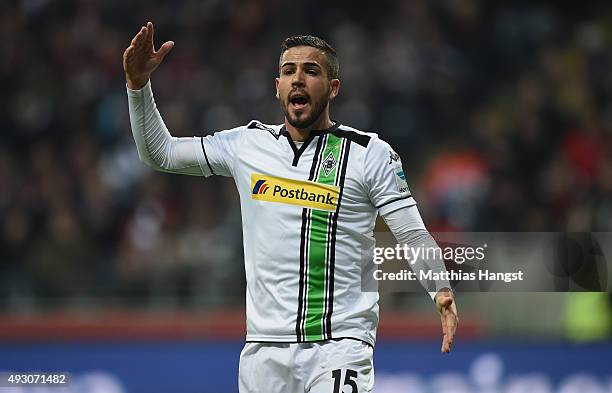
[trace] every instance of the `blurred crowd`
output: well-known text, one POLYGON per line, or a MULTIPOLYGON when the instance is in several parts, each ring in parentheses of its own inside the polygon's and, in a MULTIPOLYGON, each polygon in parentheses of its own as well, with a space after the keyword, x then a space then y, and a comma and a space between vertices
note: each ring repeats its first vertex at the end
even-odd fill
POLYGON ((56 307, 126 306, 195 308, 244 302, 244 281, 239 203, 232 180, 223 178, 206 179, 155 173, 139 162, 129 127, 121 53, 146 20, 155 22, 157 45, 172 39, 177 44, 151 79, 157 104, 174 136, 203 135, 258 119, 265 123, 282 123, 282 114, 273 94, 281 41, 290 34, 313 33, 329 41, 340 54, 341 95, 332 105, 332 118, 357 128, 377 132, 400 153, 412 189, 429 230, 502 231, 612 231, 612 3, 571 4, 565 8, 539 2, 487 2, 483 0, 383 1, 363 3, 285 2, 274 0, 231 2, 219 0, 148 1, 88 0, 69 1, 21 0, 4 5, 0 18, 0 274, 0 308, 14 310, 56 307))

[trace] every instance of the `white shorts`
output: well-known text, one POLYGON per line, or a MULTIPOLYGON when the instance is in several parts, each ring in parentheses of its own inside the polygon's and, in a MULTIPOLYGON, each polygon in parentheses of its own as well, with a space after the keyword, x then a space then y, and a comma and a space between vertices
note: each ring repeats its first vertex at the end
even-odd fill
POLYGON ((239 393, 368 393, 372 391, 374 382, 373 359, 373 347, 361 341, 352 339, 341 339, 310 343, 247 343, 241 353, 239 369, 239 393))

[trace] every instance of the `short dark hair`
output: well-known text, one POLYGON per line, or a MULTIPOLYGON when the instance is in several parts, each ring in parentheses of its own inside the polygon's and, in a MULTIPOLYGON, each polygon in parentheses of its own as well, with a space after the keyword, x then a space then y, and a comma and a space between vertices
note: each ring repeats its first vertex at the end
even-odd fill
POLYGON ((284 52, 293 47, 302 46, 307 46, 319 49, 324 52, 327 62, 327 71, 328 79, 334 79, 338 78, 339 72, 339 65, 336 50, 324 40, 318 37, 310 35, 297 35, 285 39, 281 46, 281 52, 280 57, 282 58, 284 52))

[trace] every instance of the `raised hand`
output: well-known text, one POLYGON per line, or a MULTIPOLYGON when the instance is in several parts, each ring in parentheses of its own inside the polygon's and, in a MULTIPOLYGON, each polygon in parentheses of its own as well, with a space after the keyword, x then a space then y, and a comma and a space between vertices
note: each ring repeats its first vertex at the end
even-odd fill
POLYGON ((444 336, 441 350, 443 354, 450 352, 458 322, 458 314, 457 309, 452 292, 441 290, 435 297, 436 306, 441 318, 442 328, 444 336))
POLYGON ((130 45, 125 51, 123 57, 123 65, 126 77, 127 84, 130 89, 137 90, 145 86, 150 77, 151 73, 157 68, 164 58, 174 45, 174 41, 167 41, 155 52, 153 39, 154 37, 154 27, 152 22, 148 22, 145 27, 144 25, 132 40, 130 45))

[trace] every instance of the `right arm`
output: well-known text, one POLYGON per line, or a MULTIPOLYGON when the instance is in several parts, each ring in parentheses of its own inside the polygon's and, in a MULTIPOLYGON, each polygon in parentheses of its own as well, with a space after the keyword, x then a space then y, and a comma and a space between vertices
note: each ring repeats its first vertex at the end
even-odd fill
POLYGON ((138 90, 127 89, 130 120, 132 132, 137 148, 140 160, 152 168, 159 171, 198 176, 205 175, 201 167, 207 163, 201 144, 201 137, 187 137, 179 138, 171 136, 155 104, 150 82, 147 82, 143 88, 138 90))
POLYGON ((124 53, 123 64, 126 76, 130 120, 133 135, 141 161, 153 168, 160 171, 200 176, 208 174, 203 171, 202 165, 206 165, 201 138, 177 138, 171 136, 155 104, 150 82, 150 75, 159 65, 165 56, 172 48, 174 44, 171 40, 163 44, 158 51, 154 50, 153 40, 154 28, 152 23, 148 22, 146 26, 142 27, 124 53))

